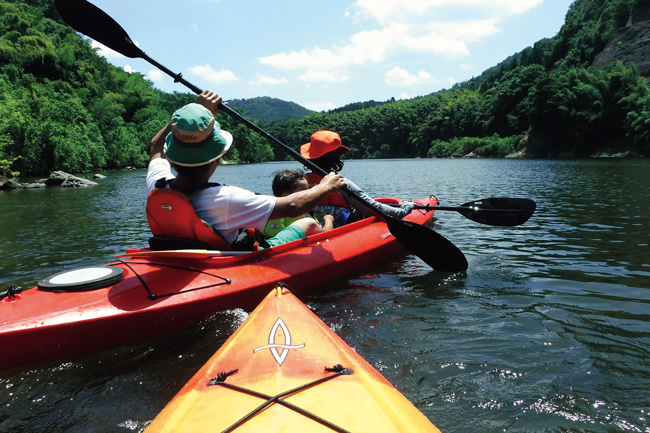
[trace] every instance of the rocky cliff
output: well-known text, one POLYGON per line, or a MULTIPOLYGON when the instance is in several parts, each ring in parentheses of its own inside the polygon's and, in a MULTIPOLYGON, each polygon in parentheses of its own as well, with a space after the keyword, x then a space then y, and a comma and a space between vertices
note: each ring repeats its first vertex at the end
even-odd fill
POLYGON ((650 7, 646 6, 633 12, 625 27, 618 30, 607 44, 602 52, 597 56, 592 65, 592 68, 598 68, 620 60, 624 63, 634 63, 638 69, 640 74, 650 80, 650 7))

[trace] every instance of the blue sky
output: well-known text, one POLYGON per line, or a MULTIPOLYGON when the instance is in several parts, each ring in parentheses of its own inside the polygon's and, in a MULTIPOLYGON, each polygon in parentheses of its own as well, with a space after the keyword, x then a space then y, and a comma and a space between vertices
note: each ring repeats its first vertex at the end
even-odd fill
MULTIPOLYGON (((432 93, 479 75, 486 69, 542 39, 556 35, 573 0, 280 0, 89 0, 118 22, 145 53, 198 87, 211 89, 222 95, 224 100, 267 96, 295 102, 307 108, 319 111, 368 100, 405 99, 432 93)), ((98 45, 101 53, 112 63, 129 71, 141 72, 161 90, 187 92, 186 88, 141 59, 125 58, 98 45)))

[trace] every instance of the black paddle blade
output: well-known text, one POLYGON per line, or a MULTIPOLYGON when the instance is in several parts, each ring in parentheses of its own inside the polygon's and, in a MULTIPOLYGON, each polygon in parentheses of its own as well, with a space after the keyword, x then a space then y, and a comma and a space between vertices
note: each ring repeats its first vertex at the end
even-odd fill
POLYGON ((143 53, 133 42, 124 29, 108 15, 99 8, 85 0, 55 0, 55 6, 61 17, 66 23, 79 32, 128 57, 133 58, 137 58, 142 57, 143 53))
POLYGON ((530 218, 536 209, 536 205, 535 201, 529 199, 515 198, 489 198, 466 203, 460 206, 457 211, 469 219, 484 224, 496 226, 516 226, 524 223, 530 218))
POLYGON ((463 253, 452 243, 443 236, 424 226, 390 217, 386 217, 386 222, 391 233, 404 247, 421 259, 435 270, 439 271, 456 272, 465 271, 468 267, 468 263, 463 253))

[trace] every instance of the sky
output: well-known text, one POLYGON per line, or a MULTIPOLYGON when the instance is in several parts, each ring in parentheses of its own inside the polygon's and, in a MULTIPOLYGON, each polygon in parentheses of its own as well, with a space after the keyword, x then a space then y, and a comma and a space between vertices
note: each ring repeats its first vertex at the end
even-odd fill
MULTIPOLYGON (((293 102, 314 111, 325 111, 352 103, 372 100, 407 99, 432 93, 470 79, 541 39, 553 37, 558 33, 573 0, 220 0, 89 0, 122 26, 130 37, 148 56, 199 88, 214 90, 226 100, 267 96, 293 102)), ((93 41, 101 54, 114 65, 143 74, 158 88, 167 92, 189 92, 187 88, 142 59, 124 57, 93 41)))

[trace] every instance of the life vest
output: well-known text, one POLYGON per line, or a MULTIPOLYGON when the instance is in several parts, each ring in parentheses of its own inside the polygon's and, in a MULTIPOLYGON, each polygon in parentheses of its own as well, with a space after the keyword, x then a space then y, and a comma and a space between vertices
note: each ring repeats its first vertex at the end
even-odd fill
MULTIPOLYGON (((333 206, 342 207, 352 211, 352 207, 338 191, 327 194, 318 204, 318 206, 333 206)), ((318 183, 322 180, 322 176, 315 173, 307 173, 305 177, 310 187, 318 183)))
POLYGON ((205 183, 193 190, 182 192, 165 188, 172 180, 160 179, 156 183, 156 188, 147 198, 146 213, 148 222, 153 235, 149 240, 149 244, 152 250, 197 249, 204 249, 254 251, 259 249, 260 243, 255 229, 241 229, 237 239, 231 246, 224 237, 207 222, 198 217, 188 196, 200 189, 220 185, 216 183, 205 183))
MULTIPOLYGON (((353 208, 346 200, 339 191, 327 194, 315 207, 312 211, 315 218, 320 221, 324 220, 324 216, 328 214, 332 215, 334 218, 334 228, 340 227, 350 222, 355 218, 352 215, 353 208)), ((322 180, 322 176, 315 173, 308 173, 304 176, 308 180, 309 188, 317 184, 322 180)))
POLYGON ((301 215, 297 217, 289 217, 271 220, 269 220, 263 229, 259 231, 261 235, 266 238, 270 238, 275 236, 282 230, 290 225, 294 222, 299 220, 305 218, 305 215, 301 215))

